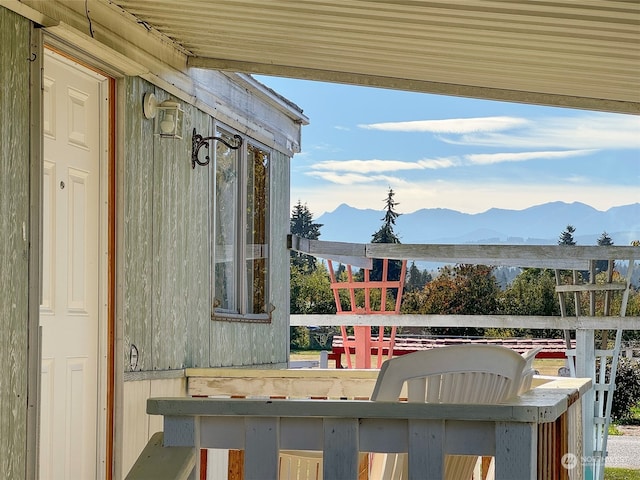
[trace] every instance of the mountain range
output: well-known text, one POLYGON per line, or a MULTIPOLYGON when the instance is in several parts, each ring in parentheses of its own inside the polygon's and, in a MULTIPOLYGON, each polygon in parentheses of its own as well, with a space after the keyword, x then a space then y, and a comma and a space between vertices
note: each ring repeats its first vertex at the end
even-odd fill
MULTIPOLYGON (((483 244, 557 244, 558 238, 568 225, 574 226, 576 230, 573 236, 578 245, 595 245, 604 231, 612 238, 615 245, 629 245, 632 240, 640 240, 640 203, 613 207, 603 212, 583 203, 550 202, 520 210, 514 210, 494 208, 481 213, 469 214, 453 210, 438 208, 424 209, 402 214, 397 218, 394 230, 402 243, 407 244, 425 243, 444 244, 478 243, 483 244)), ((359 243, 370 243, 373 234, 383 224, 384 210, 359 209, 343 204, 333 211, 324 214, 313 221, 322 225, 320 240, 359 243)))

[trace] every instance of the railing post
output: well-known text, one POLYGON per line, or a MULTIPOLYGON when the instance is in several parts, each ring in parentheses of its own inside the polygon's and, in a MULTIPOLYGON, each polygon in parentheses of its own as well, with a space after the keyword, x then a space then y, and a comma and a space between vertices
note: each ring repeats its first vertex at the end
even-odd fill
POLYGON ((320 353, 320 358, 319 367, 322 369, 327 369, 328 367, 328 351, 324 350, 323 349, 320 353))
POLYGON ((408 427, 408 475, 410 480, 422 480, 425 476, 425 472, 428 472, 429 478, 444 478, 444 468, 445 424, 444 420, 409 420, 408 427))
POLYGON ((196 424, 197 417, 164 415, 164 445, 169 446, 176 446, 180 447, 185 446, 193 447, 196 443, 196 432, 197 428, 196 424))
POLYGON ((495 428, 496 436, 495 461, 495 480, 502 480, 525 479, 537 480, 537 446, 538 428, 537 424, 529 423, 503 422, 496 422, 495 428))
POLYGON ((595 411, 595 390, 596 386, 595 355, 595 345, 594 330, 590 329, 576 329, 576 376, 582 378, 591 378, 594 386, 585 393, 582 398, 583 447, 583 456, 591 461, 584 461, 584 479, 594 479, 596 468, 595 462, 590 460, 595 460, 595 427, 594 423, 595 411))
POLYGON ((359 463, 358 459, 359 455, 359 423, 358 419, 350 418, 325 418, 323 422, 324 438, 323 470, 324 478, 331 479, 357 480, 359 463))
POLYGON ((278 479, 279 467, 279 446, 280 442, 279 433, 279 418, 275 417, 249 417, 245 419, 245 464, 244 468, 245 480, 262 480, 268 478, 278 479))

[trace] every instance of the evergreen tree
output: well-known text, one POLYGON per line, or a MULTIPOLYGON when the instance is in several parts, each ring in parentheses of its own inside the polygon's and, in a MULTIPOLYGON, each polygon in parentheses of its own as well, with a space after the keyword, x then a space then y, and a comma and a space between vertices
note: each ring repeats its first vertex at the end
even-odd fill
MULTIPOLYGON (((299 199, 293 209, 290 221, 290 232, 302 238, 316 240, 321 236, 320 229, 323 225, 313 222, 313 215, 305 203, 304 206, 299 199)), ((291 250, 291 264, 301 268, 306 268, 312 271, 316 269, 316 261, 315 257, 297 252, 291 250)))
MULTIPOLYGON (((575 227, 571 225, 567 225, 566 229, 561 234, 558 240, 558 245, 564 245, 573 246, 577 244, 573 236, 576 230, 575 227)), ((578 272, 579 276, 584 280, 588 281, 589 277, 589 270, 583 270, 578 272)), ((561 271, 561 276, 566 279, 569 274, 570 276, 570 271, 561 271)))
MULTIPOLYGON (((606 231, 601 234, 601 235, 597 240, 597 246, 609 246, 614 245, 613 241, 606 231)), ((596 273, 604 272, 608 270, 609 266, 609 260, 596 260, 596 273)), ((615 263, 612 267, 615 268, 615 263)))
MULTIPOLYGON (((396 212, 395 208, 398 204, 394 199, 395 192, 389 187, 387 197, 385 200, 385 216, 381 219, 383 223, 379 230, 372 235, 371 243, 386 243, 399 244, 401 243, 394 231, 395 221, 401 214, 396 212)), ((387 280, 398 280, 400 277, 402 262, 398 260, 390 260, 388 264, 387 280)), ((383 261, 379 259, 374 259, 373 266, 370 276, 370 280, 374 281, 378 281, 382 280, 383 261)))
POLYGON ((371 243, 392 243, 397 244, 401 243, 394 231, 395 221, 402 214, 395 212, 395 207, 400 204, 393 199, 395 193, 390 187, 385 202, 385 216, 381 219, 383 223, 379 230, 372 235, 371 243))
POLYGON ((409 268, 407 273, 407 277, 405 286, 405 290, 407 293, 417 291, 421 289, 423 285, 421 285, 421 275, 419 270, 416 266, 414 261, 409 268))
POLYGON ((404 288, 406 293, 416 292, 422 290, 427 283, 432 280, 431 276, 427 270, 420 271, 413 261, 408 269, 404 288))
POLYGON ((571 225, 567 225, 566 230, 562 232, 558 240, 558 245, 576 245, 576 241, 574 239, 573 235, 575 232, 575 227, 571 225))

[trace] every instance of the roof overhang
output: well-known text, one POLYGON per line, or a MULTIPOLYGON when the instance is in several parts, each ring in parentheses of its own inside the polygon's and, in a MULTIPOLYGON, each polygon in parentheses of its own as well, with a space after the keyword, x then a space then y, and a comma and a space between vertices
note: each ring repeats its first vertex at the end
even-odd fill
POLYGON ((245 73, 255 73, 459 96, 625 113, 640 114, 640 3, 635 1, 591 0, 587 2, 498 0, 427 1, 423 0, 180 0, 88 0, 86 4, 76 0, 0 0, 0 4, 32 9, 44 18, 63 23, 68 19, 57 11, 62 9, 82 18, 86 32, 93 15, 109 10, 109 19, 101 22, 112 35, 128 42, 133 37, 161 48, 173 67, 181 71, 193 67, 245 73))

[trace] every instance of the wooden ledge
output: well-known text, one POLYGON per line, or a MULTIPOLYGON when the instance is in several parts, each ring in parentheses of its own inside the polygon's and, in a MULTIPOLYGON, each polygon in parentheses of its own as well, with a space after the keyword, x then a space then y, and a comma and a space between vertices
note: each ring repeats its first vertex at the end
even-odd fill
POLYGON ((408 419, 474 421, 545 423, 554 421, 565 412, 570 404, 569 400, 586 387, 584 383, 591 384, 589 379, 572 379, 574 387, 561 388, 561 382, 554 388, 539 387, 528 392, 511 402, 500 404, 483 405, 410 403, 400 402, 374 402, 362 400, 312 400, 278 399, 160 398, 152 398, 147 400, 147 413, 172 417, 197 416, 256 417, 305 418, 408 419))

